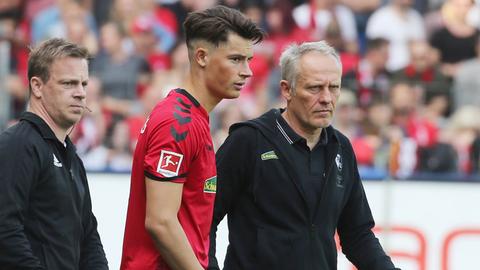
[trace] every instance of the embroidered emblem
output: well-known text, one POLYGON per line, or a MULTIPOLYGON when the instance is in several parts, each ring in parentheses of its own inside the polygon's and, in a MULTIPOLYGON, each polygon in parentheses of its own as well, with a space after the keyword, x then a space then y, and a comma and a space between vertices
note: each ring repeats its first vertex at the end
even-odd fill
POLYGON ((271 151, 266 152, 262 154, 261 155, 261 159, 263 160, 278 159, 278 157, 274 151, 273 150, 271 151))
POLYGON ((53 165, 57 167, 61 167, 63 166, 61 162, 57 159, 57 158, 53 153, 53 165))
POLYGON ((340 154, 337 154, 335 159, 336 167, 337 165, 336 183, 337 187, 343 188, 344 186, 344 180, 342 174, 343 165, 342 158, 340 154))
POLYGON ((343 167, 342 158, 340 154, 337 154, 335 160, 337 167, 338 171, 341 172, 343 167))
POLYGON ((161 150, 160 160, 159 161, 157 169, 157 172, 161 174, 166 177, 171 177, 178 176, 178 173, 183 159, 183 155, 178 153, 172 152, 171 151, 161 150))

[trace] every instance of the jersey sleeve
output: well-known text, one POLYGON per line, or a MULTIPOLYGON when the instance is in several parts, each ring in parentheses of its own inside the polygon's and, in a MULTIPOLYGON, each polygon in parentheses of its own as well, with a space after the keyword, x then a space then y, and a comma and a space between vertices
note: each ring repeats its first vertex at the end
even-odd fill
POLYGON ((153 128, 146 133, 147 138, 144 163, 144 172, 145 176, 157 181, 170 181, 180 183, 184 183, 188 174, 190 163, 195 154, 193 150, 196 143, 195 136, 192 135, 192 123, 184 124, 180 124, 174 119, 164 118, 156 124, 150 123, 153 128))

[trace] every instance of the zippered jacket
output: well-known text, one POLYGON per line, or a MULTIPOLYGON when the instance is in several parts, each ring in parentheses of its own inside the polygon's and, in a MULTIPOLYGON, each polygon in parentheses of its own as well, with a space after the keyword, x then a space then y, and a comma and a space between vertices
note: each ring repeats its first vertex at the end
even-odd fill
POLYGON ((28 112, 23 114, 19 123, 0 134, 0 270, 28 270, 32 269, 65 270, 103 270, 108 268, 104 252, 97 229, 97 223, 92 211, 91 200, 85 170, 80 159, 76 154, 74 146, 67 137, 65 146, 60 142, 46 123, 37 115, 28 112))
POLYGON ((290 146, 277 126, 281 110, 273 109, 256 119, 233 125, 230 129, 229 136, 217 153, 217 190, 211 236, 209 269, 219 269, 215 254, 217 225, 228 214, 229 244, 224 264, 226 270, 254 269, 297 270, 337 270, 337 251, 335 236, 337 230, 342 250, 348 259, 360 270, 386 270, 395 268, 372 231, 374 222, 358 172, 355 155, 348 139, 332 127, 327 127, 328 141, 326 146, 324 182, 316 205, 308 205, 298 170, 292 166, 295 157, 285 150, 290 146))

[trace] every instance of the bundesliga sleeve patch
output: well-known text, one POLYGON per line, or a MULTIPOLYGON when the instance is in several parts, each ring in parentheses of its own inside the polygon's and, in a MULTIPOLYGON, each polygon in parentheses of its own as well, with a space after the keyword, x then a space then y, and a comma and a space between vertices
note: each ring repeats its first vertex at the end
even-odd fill
POLYGON ((165 177, 173 177, 178 176, 178 173, 183 159, 183 155, 178 153, 173 152, 164 150, 161 150, 160 158, 157 169, 157 172, 161 174, 165 177))

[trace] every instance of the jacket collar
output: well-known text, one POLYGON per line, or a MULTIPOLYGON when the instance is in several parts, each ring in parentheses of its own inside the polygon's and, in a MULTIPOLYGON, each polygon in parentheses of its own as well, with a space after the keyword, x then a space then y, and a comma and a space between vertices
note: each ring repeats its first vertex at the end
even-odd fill
MULTIPOLYGON (((293 130, 282 116, 281 114, 286 110, 284 109, 277 109, 273 111, 275 119, 275 123, 276 127, 287 141, 289 144, 293 144, 305 139, 299 135, 293 130)), ((339 142, 337 135, 334 131, 333 127, 331 125, 322 129, 321 137, 319 143, 321 145, 327 145, 329 141, 333 140, 339 142)))
MULTIPOLYGON (((32 124, 37 131, 38 129, 38 131, 44 139, 53 140, 61 144, 64 144, 58 140, 53 131, 48 125, 41 117, 34 113, 30 112, 23 112, 20 118, 20 121, 26 121, 32 124)), ((67 147, 73 147, 73 145, 68 136, 67 135, 65 142, 67 147)))

